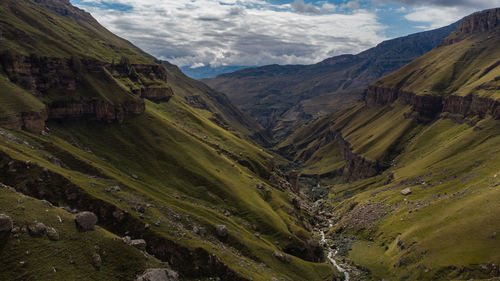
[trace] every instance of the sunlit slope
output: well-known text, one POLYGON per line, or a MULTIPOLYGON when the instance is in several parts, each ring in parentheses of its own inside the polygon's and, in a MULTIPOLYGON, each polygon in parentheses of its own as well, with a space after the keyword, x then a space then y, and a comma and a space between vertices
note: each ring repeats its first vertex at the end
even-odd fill
POLYGON ((0 50, 6 50, 28 56, 32 54, 49 57, 68 58, 72 56, 85 57, 107 62, 114 60, 118 62, 122 56, 128 57, 134 63, 141 63, 152 64, 153 57, 145 53, 127 41, 115 35, 103 27, 88 13, 70 5, 69 1, 59 0, 21 1, 4 0, 0 2, 0 12, 2 35, 2 43, 0 50))
POLYGON ((51 200, 81 208, 95 206, 100 201, 128 212, 126 222, 118 224, 114 219, 102 221, 102 226, 119 235, 124 235, 128 231, 134 236, 143 237, 152 244, 147 248, 159 258, 168 260, 172 267, 186 277, 215 276, 227 276, 221 265, 210 268, 195 256, 188 259, 179 247, 194 251, 198 248, 216 256, 224 266, 239 276, 252 280, 269 280, 273 277, 282 277, 294 280, 330 280, 333 271, 332 267, 324 263, 313 263, 291 256, 290 263, 278 260, 273 253, 309 237, 300 211, 291 206, 288 192, 278 190, 270 186, 266 180, 270 171, 266 166, 271 157, 262 150, 215 125, 206 118, 201 110, 191 108, 176 96, 168 103, 157 104, 148 102, 146 114, 127 118, 122 125, 83 121, 65 121, 49 124, 52 133, 48 136, 40 136, 19 132, 13 133, 29 142, 29 146, 1 139, 3 149, 11 158, 21 160, 23 164, 28 160, 63 177, 58 185, 61 190, 53 189, 51 184, 36 186, 37 173, 18 174, 14 178, 5 170, 2 176, 5 181, 13 181, 21 189, 41 189, 51 200), (67 198, 63 190, 65 185, 77 186, 88 202, 83 206, 67 198), (225 224, 229 231, 228 238, 219 240, 215 232, 215 225, 225 224), (108 187, 117 185, 121 187, 121 192, 105 192, 108 187), (164 241, 171 241, 176 247, 164 248, 164 241), (203 235, 193 229, 206 229, 207 234, 203 235), (55 158, 60 160, 61 168, 53 163, 55 158), (143 228, 147 222, 149 228, 143 228))
POLYGON ((148 268, 164 267, 160 261, 151 256, 146 256, 138 250, 123 243, 119 237, 99 227, 95 231, 87 232, 81 232, 75 227, 74 216, 63 210, 49 205, 43 202, 12 191, 6 187, 0 187, 0 212, 9 216, 14 221, 14 227, 18 229, 16 234, 12 234, 9 240, 0 240, 0 280, 7 280, 131 280, 148 268), (40 237, 33 237, 20 229, 29 225, 34 225, 35 221, 56 229, 59 235, 59 241, 51 241, 44 235, 40 237), (96 253, 102 259, 101 265, 97 270, 92 261, 96 253))
POLYGON ((497 22, 500 13, 500 9, 493 9, 486 12, 492 19, 492 23, 485 23, 483 19, 476 20, 479 14, 470 16, 462 23, 460 28, 451 35, 438 47, 399 70, 379 80, 375 85, 386 88, 399 89, 421 95, 426 94, 446 96, 450 94, 462 96, 471 94, 498 99, 500 83, 500 50, 498 46, 500 42, 500 30, 497 22), (483 24, 487 30, 479 29, 483 24))
POLYGON ((395 161, 394 166, 382 175, 347 185, 336 186, 329 196, 338 216, 337 228, 345 228, 343 235, 356 237, 348 256, 355 262, 370 269, 373 278, 407 278, 414 280, 489 278, 499 274, 493 266, 500 263, 498 234, 498 205, 500 181, 498 177, 500 161, 500 124, 498 120, 485 119, 473 126, 455 123, 448 119, 441 119, 423 130, 409 143, 405 152, 395 161), (410 188, 412 192, 407 198, 399 193, 406 188, 410 188), (339 201, 353 196, 345 201, 339 201))
POLYGON ((335 216, 329 232, 341 254, 359 266, 369 279, 412 280, 488 279, 499 276, 499 211, 498 206, 500 179, 500 123, 496 109, 498 104, 498 53, 497 42, 499 10, 494 9, 472 15, 464 20, 457 31, 449 37, 437 48, 398 71, 383 78, 368 91, 366 101, 342 110, 302 128, 278 147, 279 151, 292 156, 301 167, 303 175, 314 171, 320 176, 326 172, 337 171, 343 162, 341 172, 329 174, 335 184, 330 185, 328 203, 335 216), (470 96, 473 102, 467 102, 462 96, 470 96))

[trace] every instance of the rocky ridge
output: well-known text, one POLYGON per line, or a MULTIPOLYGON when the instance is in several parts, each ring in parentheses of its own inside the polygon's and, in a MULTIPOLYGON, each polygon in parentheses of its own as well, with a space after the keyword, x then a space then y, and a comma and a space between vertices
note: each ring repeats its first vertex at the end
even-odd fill
POLYGON ((45 129, 45 121, 52 119, 75 118, 95 119, 107 122, 116 122, 121 123, 127 114, 137 115, 145 112, 145 103, 142 97, 156 102, 167 101, 174 95, 173 90, 167 84, 166 72, 163 66, 153 64, 149 65, 139 64, 131 65, 107 63, 94 60, 73 58, 69 59, 32 56, 15 56, 8 54, 3 54, 2 65, 4 71, 11 82, 17 84, 46 103, 46 110, 39 112, 21 112, 16 115, 0 120, 3 126, 12 129, 25 129, 39 133, 45 129), (107 98, 98 97, 94 93, 87 97, 81 93, 90 87, 92 92, 100 90, 92 89, 93 85, 86 76, 101 78, 115 86, 112 93, 103 93, 106 94, 117 95, 114 102, 107 98), (127 79, 131 76, 142 76, 150 82, 142 82, 141 77, 131 77, 136 80, 136 85, 130 85, 128 89, 124 88, 121 79, 127 79), (10 59, 5 58, 10 55, 10 59))

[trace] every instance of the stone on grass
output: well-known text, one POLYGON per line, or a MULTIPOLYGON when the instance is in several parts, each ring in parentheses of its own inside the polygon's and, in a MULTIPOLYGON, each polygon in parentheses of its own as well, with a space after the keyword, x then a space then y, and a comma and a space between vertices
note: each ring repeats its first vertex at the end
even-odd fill
POLYGON ((29 226, 28 227, 28 232, 29 232, 31 236, 38 237, 39 237, 43 236, 46 232, 46 227, 43 223, 37 222, 35 222, 35 223, 29 226))
POLYGON ((401 189, 401 194, 405 196, 406 196, 412 193, 411 189, 410 188, 406 188, 402 190, 401 189))
POLYGON ((178 273, 172 270, 168 269, 147 269, 143 274, 138 277, 137 277, 136 281, 178 281, 179 276, 178 273))
POLYGON ((8 216, 4 214, 0 214, 0 234, 6 234, 10 233, 13 228, 13 223, 12 219, 8 216))
POLYGON ((94 213, 86 211, 77 214, 75 220, 78 226, 85 231, 95 230, 95 225, 97 222, 97 217, 94 213))
POLYGON ((219 237, 223 238, 227 237, 228 233, 227 227, 224 225, 217 225, 216 228, 216 233, 219 237))
POLYGON ((100 255, 96 253, 92 256, 92 265, 97 269, 99 269, 101 267, 102 263, 102 259, 100 255))
POLYGON ((52 227, 48 227, 46 230, 47 237, 51 240, 54 241, 58 241, 60 238, 58 231, 56 229, 52 227))
POLYGON ((146 242, 144 239, 134 239, 136 240, 131 240, 129 245, 134 247, 140 250, 146 250, 147 243, 146 242))
POLYGON ((287 263, 291 261, 290 257, 287 255, 277 251, 274 251, 273 254, 274 257, 280 261, 284 263, 287 263))

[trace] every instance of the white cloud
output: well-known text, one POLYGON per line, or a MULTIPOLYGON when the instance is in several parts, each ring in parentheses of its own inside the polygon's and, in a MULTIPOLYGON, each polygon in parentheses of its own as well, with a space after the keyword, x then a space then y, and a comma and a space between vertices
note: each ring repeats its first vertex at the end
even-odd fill
MULTIPOLYGON (((160 58, 168 60, 181 66, 259 65, 276 63, 283 64, 307 64, 316 62, 331 56, 346 53, 356 53, 373 46, 385 39, 382 34, 386 27, 379 23, 375 13, 364 10, 355 10, 348 14, 334 14, 336 6, 323 2, 316 7, 298 0, 293 3, 299 6, 300 12, 290 4, 275 5, 259 0, 108 0, 107 3, 125 4, 134 8, 131 12, 123 12, 82 5, 80 7, 89 11, 102 24, 113 32, 131 41, 146 51, 160 58)), ((94 2, 99 0, 85 0, 94 2)))
POLYGON ((399 2, 403 4, 411 5, 405 18, 410 21, 427 24, 416 26, 420 28, 431 29, 448 25, 461 19, 475 12, 485 9, 494 8, 500 6, 500 0, 374 0, 377 1, 386 1, 399 2))

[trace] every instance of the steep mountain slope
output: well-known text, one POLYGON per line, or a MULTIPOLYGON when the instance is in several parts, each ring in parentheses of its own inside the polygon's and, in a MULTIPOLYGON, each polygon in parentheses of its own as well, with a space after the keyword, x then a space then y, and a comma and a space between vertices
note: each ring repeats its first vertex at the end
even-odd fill
POLYGON ((205 84, 196 80, 190 78, 180 71, 178 67, 167 62, 162 62, 167 71, 167 76, 171 78, 170 83, 176 94, 184 98, 185 102, 194 107, 207 110, 213 114, 212 121, 224 128, 235 133, 241 133, 245 136, 257 141, 265 145, 270 141, 269 137, 265 134, 264 129, 261 125, 235 107, 225 95, 212 89, 205 84))
POLYGON ((344 55, 331 58, 314 65, 291 65, 285 66, 273 65, 241 70, 233 73, 221 75, 213 79, 202 80, 208 85, 222 92, 226 93, 233 102, 275 134, 278 139, 287 135, 305 122, 327 114, 359 99, 367 86, 381 77, 396 70, 432 49, 438 44, 457 27, 458 22, 447 27, 386 41, 373 48, 356 55, 344 55))
MULTIPOLYGON (((315 176, 314 189, 321 187, 329 192, 328 199, 320 204, 335 214, 331 220, 333 227, 325 229, 336 243, 339 253, 361 267, 373 280, 388 279, 422 280, 483 279, 500 276, 498 200, 500 196, 499 166, 500 162, 499 68, 500 9, 493 9, 471 15, 463 20, 459 27, 436 48, 408 65, 371 85, 363 102, 350 106, 317 121, 295 133, 278 147, 280 151, 295 158, 302 166, 301 172, 309 178, 315 176)), ((310 189, 312 195, 319 190, 310 189)))
POLYGON ((0 182, 8 186, 0 188, 0 256, 0 280, 132 280, 146 269, 153 267, 171 268, 179 272, 181 279, 264 280, 332 280, 336 270, 324 261, 322 249, 311 237, 313 218, 306 203, 274 166, 273 156, 245 139, 257 132, 252 122, 227 101, 226 97, 185 76, 174 66, 157 64, 153 58, 108 32, 87 14, 63 0, 29 1, 1 0, 0 7, 3 41, 1 46, 0 93, 0 182), (98 218, 96 231, 83 231, 74 225, 74 212, 92 211, 98 218), (49 240, 46 235, 39 237, 31 230, 39 221, 55 228, 60 234, 58 241, 49 240), (16 229, 14 234, 7 230, 4 215, 10 216, 16 229), (132 243, 117 238, 124 236, 145 240, 132 243), (138 246, 138 250, 123 242, 138 246))

